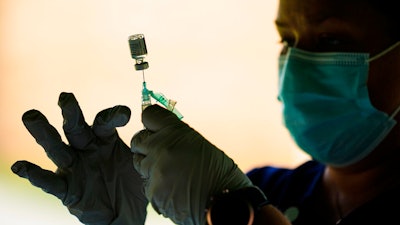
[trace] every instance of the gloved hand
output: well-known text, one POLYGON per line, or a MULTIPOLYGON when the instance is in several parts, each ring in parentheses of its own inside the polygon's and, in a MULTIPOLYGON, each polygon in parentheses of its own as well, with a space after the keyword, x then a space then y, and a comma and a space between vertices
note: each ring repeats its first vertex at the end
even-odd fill
POLYGON ((49 157, 58 168, 55 173, 43 169, 36 165, 26 161, 19 161, 12 165, 12 171, 18 175, 29 180, 34 185, 59 198, 72 214, 76 216, 82 223, 90 225, 143 225, 146 217, 146 209, 148 202, 144 195, 142 178, 134 169, 132 163, 132 154, 129 148, 119 137, 115 127, 124 126, 130 119, 130 109, 124 106, 117 106, 102 111, 98 113, 91 128, 86 122, 79 106, 73 94, 67 93, 61 93, 59 103, 64 119, 63 129, 70 145, 63 143, 59 134, 54 127, 50 125, 44 115, 36 110, 31 110, 25 113, 22 118, 24 124, 31 134, 44 149, 49 157))
POLYGON ((225 189, 236 190, 253 185, 247 177, 227 155, 186 124, 180 120, 171 112, 157 105, 146 107, 142 114, 142 121, 146 129, 137 133, 131 140, 131 150, 135 153, 133 157, 135 169, 146 178, 145 192, 153 207, 156 211, 178 224, 191 225, 204 225, 206 221, 206 208, 212 196, 219 194, 225 189))

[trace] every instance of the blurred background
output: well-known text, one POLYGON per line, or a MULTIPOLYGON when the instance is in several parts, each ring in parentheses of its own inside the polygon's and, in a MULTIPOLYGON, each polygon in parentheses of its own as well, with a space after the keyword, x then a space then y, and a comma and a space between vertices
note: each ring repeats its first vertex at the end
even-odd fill
MULTIPOLYGON (((308 158, 296 148, 281 122, 280 105, 277 99, 277 59, 280 49, 279 38, 274 26, 278 0, 255 0, 251 1, 221 0, 188 1, 180 0, 36 0, 0 0, 0 7, 0 221, 6 225, 45 225, 50 224, 65 225, 80 224, 55 197, 46 194, 26 181, 12 174, 9 166, 17 160, 26 159, 50 170, 56 169, 42 149, 27 132, 21 121, 22 114, 29 109, 37 109, 43 112, 58 130, 62 132, 62 118, 57 103, 59 92, 74 92, 89 124, 98 111, 119 104, 130 106, 133 114, 128 125, 119 129, 120 136, 129 144, 132 135, 143 127, 140 122, 142 73, 134 70, 134 62, 129 53, 128 36, 139 33, 145 34, 148 52, 147 59, 151 67, 145 72, 148 89, 164 93, 167 97, 178 101, 177 107, 184 116, 183 120, 232 157, 245 172, 255 167, 269 165, 294 167, 308 158)), ((146 224, 172 224, 169 220, 157 215, 149 206, 149 215, 146 224)))

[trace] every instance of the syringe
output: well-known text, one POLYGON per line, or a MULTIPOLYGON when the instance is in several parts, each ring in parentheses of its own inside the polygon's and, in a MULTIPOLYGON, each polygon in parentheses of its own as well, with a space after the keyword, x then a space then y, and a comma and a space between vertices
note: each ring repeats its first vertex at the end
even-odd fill
POLYGON ((153 91, 149 91, 150 96, 156 100, 164 106, 169 110, 176 114, 179 119, 182 119, 183 117, 183 116, 175 107, 175 106, 177 102, 173 100, 168 99, 161 93, 154 93, 153 91))
POLYGON ((160 103, 169 110, 176 114, 179 119, 183 119, 183 115, 175 108, 176 101, 167 99, 162 93, 155 93, 152 91, 147 89, 147 85, 145 79, 144 70, 149 68, 149 64, 143 60, 147 54, 147 50, 145 42, 144 35, 142 34, 136 34, 129 36, 129 44, 131 52, 132 58, 136 60, 135 69, 142 72, 143 81, 142 96, 142 110, 151 105, 151 101, 150 97, 154 98, 156 101, 160 103))

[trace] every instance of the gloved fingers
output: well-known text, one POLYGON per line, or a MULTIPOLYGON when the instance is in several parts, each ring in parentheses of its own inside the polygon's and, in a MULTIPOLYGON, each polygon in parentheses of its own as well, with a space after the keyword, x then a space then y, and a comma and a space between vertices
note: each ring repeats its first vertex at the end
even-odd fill
POLYGON ((30 110, 23 114, 22 119, 23 123, 32 136, 35 138, 36 142, 42 146, 46 152, 47 155, 58 167, 65 168, 69 167, 73 161, 73 154, 68 147, 62 140, 61 137, 55 128, 51 125, 49 123, 47 119, 43 114, 36 110, 30 110))
POLYGON ((134 135, 131 141, 131 151, 133 154, 133 165, 135 169, 142 177, 142 178, 147 179, 149 178, 151 174, 152 168, 156 166, 155 156, 158 157, 159 155, 150 154, 151 152, 152 147, 149 146, 149 144, 148 137, 149 139, 153 133, 154 135, 154 133, 146 129, 140 131, 134 135))
POLYGON ((64 132, 68 140, 70 145, 77 149, 84 149, 91 143, 95 140, 95 136, 94 136, 90 127, 85 121, 83 114, 79 105, 75 97, 72 93, 66 93, 64 92, 60 94, 58 104, 62 110, 62 113, 64 120, 63 126, 64 132))
POLYGON ((64 200, 67 190, 67 185, 64 179, 61 178, 51 171, 45 170, 34 164, 27 161, 18 161, 13 164, 11 168, 14 173, 21 177, 29 180, 31 184, 42 189, 44 191, 55 196, 61 200, 64 200))
POLYGON ((146 128, 154 132, 156 132, 161 129, 169 125, 178 123, 182 123, 182 122, 175 114, 168 110, 156 104, 148 107, 143 111, 142 116, 142 122, 146 128))
POLYGON ((150 137, 153 133, 153 132, 146 129, 145 129, 138 132, 132 137, 131 142, 131 152, 134 153, 143 155, 147 155, 148 154, 148 150, 146 146, 144 146, 144 143, 146 139, 150 137))
POLYGON ((96 115, 92 128, 94 133, 97 137, 108 137, 113 135, 116 134, 116 127, 120 127, 126 125, 128 122, 130 118, 131 112, 129 108, 128 107, 119 105, 112 108, 110 108, 103 110, 96 115))
POLYGON ((141 178, 147 179, 150 177, 150 173, 151 169, 149 162, 146 158, 146 156, 138 153, 134 154, 133 155, 133 163, 134 169, 143 177, 141 178))

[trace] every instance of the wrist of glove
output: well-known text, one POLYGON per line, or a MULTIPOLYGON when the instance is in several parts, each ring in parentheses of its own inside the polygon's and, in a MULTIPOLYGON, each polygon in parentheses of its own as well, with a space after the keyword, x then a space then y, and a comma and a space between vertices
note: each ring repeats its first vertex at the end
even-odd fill
POLYGON ((224 190, 228 189, 233 191, 247 187, 253 186, 250 180, 226 154, 208 141, 196 131, 180 120, 172 113, 156 104, 145 109, 142 115, 142 121, 146 129, 139 132, 132 138, 131 149, 134 154, 133 160, 135 169, 146 179, 145 190, 146 196, 156 211, 178 224, 191 225, 206 225, 206 209, 210 202, 210 197, 219 194, 224 190))

